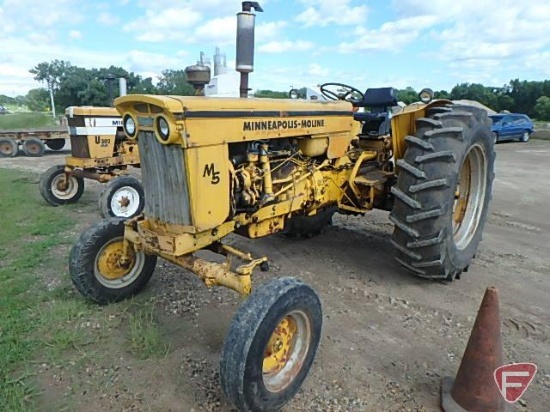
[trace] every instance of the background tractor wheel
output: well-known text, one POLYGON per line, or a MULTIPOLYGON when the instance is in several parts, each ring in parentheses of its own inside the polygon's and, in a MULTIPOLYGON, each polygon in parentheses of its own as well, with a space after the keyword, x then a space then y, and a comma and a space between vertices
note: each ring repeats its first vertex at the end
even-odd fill
POLYGON ((100 213, 103 218, 114 217, 119 217, 130 218, 140 214, 144 206, 144 191, 141 183, 135 178, 131 176, 120 176, 109 181, 106 185, 99 198, 99 205, 100 213))
POLYGON ((127 265, 121 265, 119 259, 122 254, 124 235, 124 220, 112 218, 103 220, 98 222, 83 232, 71 250, 69 265, 70 275, 73 283, 79 292, 87 298, 97 303, 104 304, 119 301, 130 297, 141 291, 149 281, 154 271, 157 259, 156 255, 148 255, 143 252, 134 251, 127 265))
POLYGON ((18 145, 16 141, 11 139, 7 139, 3 138, 4 139, 0 139, 0 158, 7 158, 14 157, 17 155, 18 151, 18 145))
POLYGON ((225 394, 240 411, 254 411, 263 412, 279 410, 296 394, 311 368, 319 343, 322 325, 322 310, 320 300, 312 288, 300 281, 292 278, 281 278, 269 282, 257 288, 239 308, 231 324, 224 342, 220 366, 220 377, 222 388, 225 394))
POLYGON ((46 202, 53 206, 57 206, 77 202, 82 195, 84 190, 84 181, 82 178, 71 175, 65 183, 65 165, 56 165, 47 170, 42 176, 39 185, 39 189, 42 196, 46 202))
POLYGON ((313 216, 294 216, 287 220, 284 230, 281 233, 289 238, 310 237, 320 234, 324 228, 332 223, 332 218, 337 209, 336 207, 331 207, 317 212, 317 214, 313 216))
POLYGON ((43 142, 39 139, 32 136, 31 138, 24 140, 22 144, 23 151, 27 157, 39 157, 43 156, 45 150, 45 146, 43 142))
POLYGON ((45 144, 49 149, 57 151, 62 150, 65 145, 65 139, 54 139, 50 140, 46 140, 45 144))
POLYGON ((396 186, 391 188, 396 202, 389 218, 395 225, 393 239, 397 252, 397 260, 417 276, 434 279, 452 279, 467 270, 476 252, 487 217, 494 175, 494 164, 495 156, 493 138, 490 131, 490 122, 484 110, 462 105, 428 108, 425 117, 418 119, 416 136, 406 136, 407 148, 404 157, 396 162, 400 170, 396 186))

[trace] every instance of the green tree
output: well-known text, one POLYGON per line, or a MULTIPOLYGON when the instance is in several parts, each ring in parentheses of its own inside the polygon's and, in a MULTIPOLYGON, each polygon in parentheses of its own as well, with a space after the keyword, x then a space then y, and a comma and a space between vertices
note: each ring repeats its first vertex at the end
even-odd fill
POLYGON ((400 90, 397 91, 397 100, 403 102, 408 105, 409 104, 419 101, 419 98, 418 93, 415 89, 411 87, 407 87, 406 89, 400 90))
MULTIPOLYGON (((273 98, 282 99, 289 98, 289 96, 288 92, 275 91, 269 90, 258 90, 254 93, 254 97, 261 98, 273 98)), ((305 97, 305 92, 304 95, 305 97)))
POLYGON ((25 102, 29 110, 39 112, 46 111, 48 108, 49 93, 47 89, 41 88, 30 89, 25 98, 25 102))
POLYGON ((52 114, 54 118, 56 117, 54 95, 59 88, 60 83, 62 80, 73 67, 69 62, 57 60, 55 60, 49 63, 45 62, 39 64, 29 71, 35 75, 34 79, 38 81, 46 83, 50 96, 52 114))
POLYGON ((173 95, 190 96, 195 95, 195 90, 193 86, 187 82, 186 76, 184 70, 164 70, 159 78, 159 81, 157 87, 159 94, 173 95))
POLYGON ((534 111, 536 114, 538 119, 541 120, 550 120, 550 97, 546 96, 540 96, 536 101, 535 108, 534 106, 534 111))

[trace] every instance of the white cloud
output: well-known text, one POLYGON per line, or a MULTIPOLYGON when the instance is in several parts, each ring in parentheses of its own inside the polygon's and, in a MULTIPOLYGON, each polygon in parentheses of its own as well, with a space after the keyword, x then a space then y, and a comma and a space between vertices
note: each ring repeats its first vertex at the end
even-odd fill
POLYGON ((197 28, 194 33, 197 42, 201 43, 205 42, 222 46, 235 43, 236 35, 236 16, 229 16, 227 17, 221 17, 210 20, 197 28))
POLYGON ((306 41, 272 41, 264 44, 259 47, 258 51, 266 53, 274 53, 295 52, 306 51, 311 49, 315 46, 312 42, 306 41))
POLYGON ((109 12, 103 12, 98 15, 97 21, 101 24, 109 26, 111 26, 119 23, 120 21, 119 17, 109 12))
POLYGON ((326 26, 331 24, 340 25, 349 25, 364 24, 367 14, 368 9, 366 5, 352 6, 350 0, 298 0, 302 4, 306 7, 294 20, 302 24, 306 27, 317 26, 326 26))
POLYGON ((74 40, 81 39, 82 37, 82 33, 79 31, 75 30, 71 30, 69 33, 69 38, 74 40))

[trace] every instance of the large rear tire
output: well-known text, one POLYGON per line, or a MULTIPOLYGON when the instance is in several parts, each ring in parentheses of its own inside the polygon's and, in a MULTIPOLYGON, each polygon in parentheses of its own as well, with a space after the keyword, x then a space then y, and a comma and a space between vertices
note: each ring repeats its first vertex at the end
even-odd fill
POLYGON ((417 131, 415 135, 406 137, 407 147, 404 158, 397 161, 399 172, 397 183, 391 190, 396 202, 389 218, 394 224, 393 243, 397 250, 397 260, 418 277, 451 280, 467 270, 477 250, 487 218, 494 174, 494 164, 495 156, 493 139, 490 129, 490 122, 485 111, 470 106, 452 105, 453 106, 427 108, 426 117, 416 120, 417 131))
POLYGON ((270 412, 279 410, 297 393, 312 366, 320 340, 322 325, 322 309, 320 300, 314 290, 306 284, 293 278, 281 278, 269 282, 257 288, 239 308, 232 322, 224 342, 220 365, 220 378, 223 391, 239 411, 270 412))

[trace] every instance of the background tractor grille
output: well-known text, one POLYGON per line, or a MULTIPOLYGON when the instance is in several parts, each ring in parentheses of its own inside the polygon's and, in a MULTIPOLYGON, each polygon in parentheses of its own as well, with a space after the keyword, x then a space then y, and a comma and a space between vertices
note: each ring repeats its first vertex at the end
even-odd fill
POLYGON ((72 156, 76 158, 90 158, 88 142, 88 137, 86 136, 75 135, 71 134, 70 136, 71 148, 72 156))
POLYGON ((191 225, 189 210, 189 198, 182 146, 176 145, 162 145, 156 138, 153 132, 139 132, 138 142, 142 175, 142 181, 145 192, 145 216, 155 218, 168 223, 183 225, 191 225))

